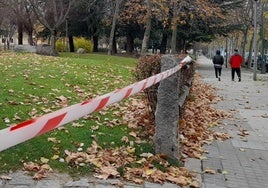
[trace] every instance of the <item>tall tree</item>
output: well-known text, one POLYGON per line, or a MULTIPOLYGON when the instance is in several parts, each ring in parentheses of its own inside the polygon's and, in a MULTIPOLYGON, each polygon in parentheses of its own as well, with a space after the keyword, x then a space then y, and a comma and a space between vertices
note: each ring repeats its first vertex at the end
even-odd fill
POLYGON ((115 39, 115 32, 116 24, 119 14, 120 9, 120 5, 122 2, 122 0, 115 0, 115 8, 112 21, 112 25, 109 39, 109 44, 108 55, 112 55, 113 51, 111 50, 113 50, 113 46, 115 39))
POLYGON ((0 3, 0 35, 2 35, 2 41, 1 41, 4 45, 4 49, 9 49, 10 47, 11 39, 13 36, 17 27, 16 26, 16 20, 14 20, 14 15, 9 11, 9 7, 7 3, 8 2, 3 1, 1 2, 0 3))
POLYGON ((58 28, 64 23, 69 13, 71 7, 75 1, 76 0, 42 0, 44 1, 36 0, 30 0, 32 6, 34 11, 37 18, 40 22, 42 24, 47 28, 48 28, 51 34, 51 44, 54 49, 55 47, 56 37, 58 28))
POLYGON ((177 37, 178 23, 177 21, 179 14, 181 8, 179 8, 184 6, 183 5, 184 1, 181 2, 180 6, 179 6, 178 1, 174 1, 173 4, 173 16, 171 26, 172 33, 171 46, 171 53, 174 54, 176 53, 176 49, 177 37))
POLYGON ((23 42, 23 23, 24 19, 23 14, 24 9, 23 8, 23 2, 22 2, 19 0, 2 0, 1 3, 1 5, 6 9, 10 11, 5 11, 6 16, 5 17, 11 22, 12 22, 16 21, 18 36, 18 44, 22 44, 23 42))
POLYGON ((144 35, 142 45, 141 54, 142 56, 145 55, 146 51, 148 47, 148 43, 150 36, 151 28, 152 12, 152 7, 151 0, 146 0, 147 9, 146 22, 144 35))

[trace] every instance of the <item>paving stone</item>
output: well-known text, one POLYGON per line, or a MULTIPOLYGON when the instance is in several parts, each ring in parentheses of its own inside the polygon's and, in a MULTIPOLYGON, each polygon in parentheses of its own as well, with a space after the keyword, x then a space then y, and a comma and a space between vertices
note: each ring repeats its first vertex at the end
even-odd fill
POLYGON ((9 185, 26 186, 34 186, 36 182, 31 178, 33 177, 27 176, 27 175, 20 172, 15 172, 17 173, 12 174, 12 179, 9 181, 8 182, 9 185))
POLYGON ((84 179, 81 179, 77 181, 71 181, 65 184, 65 187, 81 187, 82 188, 82 187, 86 188, 87 187, 92 186, 92 183, 91 186, 87 179, 83 178, 84 179))
POLYGON ((61 185, 59 181, 57 180, 41 180, 43 181, 38 181, 36 185, 36 187, 41 188, 46 188, 50 187, 53 188, 51 187, 56 188, 61 188, 61 185))

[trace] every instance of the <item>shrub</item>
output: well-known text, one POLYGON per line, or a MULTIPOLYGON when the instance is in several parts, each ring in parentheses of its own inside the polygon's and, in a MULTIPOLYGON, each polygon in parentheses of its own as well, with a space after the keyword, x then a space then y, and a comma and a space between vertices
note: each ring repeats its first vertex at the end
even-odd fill
POLYGON ((82 37, 75 37, 74 40, 74 44, 75 50, 76 52, 79 48, 83 48, 84 49, 86 53, 90 53, 93 52, 93 45, 92 41, 86 39, 82 37))
MULTIPOLYGON (((135 70, 135 77, 137 80, 138 81, 145 79, 154 75, 160 73, 161 69, 161 55, 153 55, 149 56, 145 56, 140 58, 138 62, 137 66, 135 70)), ((154 120, 155 109, 156 111, 157 99, 157 92, 159 84, 158 82, 157 84, 153 85, 150 87, 144 90, 149 107, 149 108, 151 111, 151 116, 154 120)))
POLYGON ((66 42, 67 42, 65 38, 61 38, 57 40, 56 43, 56 50, 59 52, 66 52, 67 48, 66 44, 67 46, 66 42))
MULTIPOLYGON (((141 57, 138 62, 137 66, 135 70, 134 75, 137 80, 138 81, 142 80, 157 74, 161 72, 161 60, 162 56, 160 55, 153 55, 149 56, 141 57)), ((186 66, 185 66, 180 70, 179 87, 179 98, 183 95, 185 91, 185 87, 190 87, 193 78, 194 72, 194 65, 195 64, 191 63, 186 66)), ((154 120, 155 117, 155 113, 157 104, 157 93, 159 85, 159 83, 156 84, 144 90, 149 109, 151 110, 151 116, 154 120)), ((178 61, 178 64, 185 56, 185 54, 180 54, 182 55, 177 55, 173 57, 178 61)))

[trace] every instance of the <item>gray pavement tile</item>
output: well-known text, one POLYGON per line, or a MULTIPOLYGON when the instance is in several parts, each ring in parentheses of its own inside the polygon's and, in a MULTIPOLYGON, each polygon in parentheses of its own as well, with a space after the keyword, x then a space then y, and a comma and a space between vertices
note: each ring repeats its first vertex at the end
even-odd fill
POLYGON ((41 180, 43 181, 38 181, 36 185, 36 187, 41 188, 46 188, 50 187, 57 188, 61 188, 61 185, 59 181, 57 180, 41 180))
POLYGON ((204 183, 206 184, 203 184, 202 188, 224 188, 227 186, 221 186, 214 184, 204 183))

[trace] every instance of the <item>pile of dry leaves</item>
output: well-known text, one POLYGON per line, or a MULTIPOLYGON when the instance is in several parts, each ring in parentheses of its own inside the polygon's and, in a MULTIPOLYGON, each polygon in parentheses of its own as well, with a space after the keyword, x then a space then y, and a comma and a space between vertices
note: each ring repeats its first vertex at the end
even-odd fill
POLYGON ((204 83, 200 81, 200 77, 197 73, 190 91, 190 95, 184 106, 183 119, 182 117, 179 124, 180 140, 180 150, 182 157, 186 157, 195 158, 201 159, 204 152, 206 151, 201 147, 205 144, 210 144, 214 139, 219 140, 224 140, 230 138, 228 134, 220 132, 215 132, 212 128, 220 123, 222 119, 230 118, 233 116, 229 113, 215 108, 211 105, 216 103, 222 99, 215 95, 215 88, 210 85, 204 83))
MULTIPOLYGON (((101 148, 95 140, 90 147, 83 151, 65 151, 66 158, 63 160, 73 167, 81 167, 90 164, 95 166, 95 177, 103 179, 112 178, 119 178, 140 184, 145 181, 149 181, 159 183, 169 182, 184 186, 188 185, 192 187, 200 187, 199 183, 195 180, 195 174, 182 167, 176 167, 169 164, 164 155, 154 155, 150 153, 144 153, 139 156, 135 156, 135 148, 133 142, 128 140, 128 136, 121 139, 126 145, 119 148, 107 149, 101 148), (166 169, 162 171, 155 166, 155 161, 166 169)), ((184 107, 183 116, 180 121, 179 126, 180 140, 180 151, 183 160, 188 157, 195 158, 201 158, 204 152, 202 145, 211 143, 215 139, 229 139, 228 135, 224 133, 214 132, 211 127, 216 126, 222 118, 227 118, 231 115, 218 109, 213 108, 212 104, 222 99, 215 96, 215 88, 201 82, 199 76, 195 74, 195 78, 191 90, 190 95, 184 107)), ((126 101, 125 103, 126 107, 122 108, 124 114, 123 121, 126 122, 131 130, 130 136, 134 137, 136 143, 151 142, 154 131, 154 124, 150 117, 146 103, 137 96, 126 101), (140 131, 145 129, 147 131, 140 131)), ((39 179, 46 176, 44 175, 52 170, 50 168, 45 161, 41 166, 34 163, 24 163, 25 170, 36 171, 35 179, 39 179)))

